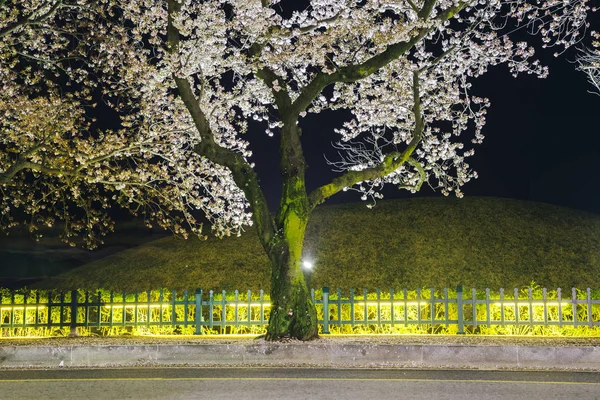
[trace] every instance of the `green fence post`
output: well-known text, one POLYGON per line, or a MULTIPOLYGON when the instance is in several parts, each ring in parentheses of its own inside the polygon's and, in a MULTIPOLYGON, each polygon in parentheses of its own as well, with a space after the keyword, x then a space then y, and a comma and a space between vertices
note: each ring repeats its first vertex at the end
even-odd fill
POLYGON ((237 329, 239 325, 239 307, 238 309, 239 303, 239 292, 240 291, 236 290, 234 292, 235 303, 234 314, 234 325, 235 329, 237 329))
MULTIPOLYGON (((163 323, 163 309, 164 295, 164 291, 162 288, 159 292, 159 302, 158 306, 159 312, 159 327, 161 327, 162 329, 163 323)), ((123 300, 124 302, 124 297, 123 300)))
POLYGON ((325 334, 330 334, 329 327, 329 287, 323 287, 322 291, 323 301, 323 329, 322 333, 325 334))
POLYGON ((491 309, 490 302, 491 304, 490 293, 490 289, 488 288, 487 287, 485 291, 486 295, 486 313, 487 325, 489 329, 491 326, 491 309))
MULTIPOLYGON (((259 293, 260 315, 259 313, 260 325, 260 326, 264 326, 266 324, 264 316, 264 291, 262 288, 259 293)), ((270 313, 272 310, 273 309, 270 309, 270 313)))
POLYGON ((76 337, 77 335, 77 329, 78 298, 77 300, 78 295, 78 291, 76 290, 72 290, 71 293, 71 309, 70 330, 69 337, 76 337))
POLYGON ((421 289, 419 288, 418 287, 416 291, 417 295, 417 323, 419 328, 420 328, 422 323, 421 318, 422 318, 421 313, 422 312, 421 305, 421 289))
POLYGON ((590 288, 587 288, 587 294, 588 322, 589 327, 592 328, 593 326, 592 304, 591 290, 590 288))
POLYGON ((544 325, 547 326, 548 324, 548 316, 547 297, 547 289, 545 288, 542 289, 543 299, 543 311, 544 325))
POLYGON ((576 329, 578 326, 578 305, 577 297, 576 288, 572 288, 572 304, 573 320, 573 324, 576 329))
MULTIPOLYGON (((65 297, 64 292, 61 292, 59 296, 60 306, 59 311, 60 309, 59 322, 59 326, 61 330, 65 325, 64 316, 65 318, 65 297)), ((14 307, 13 309, 13 319, 14 317, 14 307)))
POLYGON ((247 293, 247 303, 248 301, 247 310, 247 324, 249 328, 251 327, 252 305, 252 297, 251 290, 248 290, 247 293))
POLYGON ((389 289, 390 295, 390 318, 392 330, 393 330, 395 322, 394 309, 394 289, 392 288, 389 289))
POLYGON ((221 334, 226 334, 227 327, 226 302, 226 291, 224 290, 222 291, 221 308, 221 334))
POLYGON ((434 329, 434 327, 436 320, 436 315, 435 311, 436 306, 435 295, 435 290, 434 288, 430 288, 430 298, 431 304, 430 308, 431 324, 431 328, 434 329))
POLYGON ((458 330, 457 334, 465 335, 464 327, 463 304, 463 290, 462 285, 458 285, 456 290, 457 300, 457 305, 458 317, 457 315, 458 330))
POLYGON ((139 299, 139 293, 140 292, 136 291, 134 297, 135 304, 134 309, 134 326, 137 331, 139 315, 138 311, 139 299))
POLYGON ((444 288, 443 290, 444 302, 444 307, 445 323, 445 327, 448 328, 449 322, 449 301, 448 288, 444 288))
POLYGON ((504 288, 500 288, 500 308, 501 322, 501 326, 504 327, 505 325, 505 315, 504 296, 504 288))
POLYGON ((52 307, 53 309, 52 301, 52 291, 47 292, 47 294, 48 298, 47 303, 47 327, 50 331, 52 328, 53 323, 52 320, 52 307))
POLYGON ((102 325, 102 302, 101 293, 99 290, 97 293, 97 328, 100 329, 102 325))
POLYGON ((212 331, 213 328, 214 316, 214 292, 215 291, 211 290, 209 292, 209 327, 212 331))
POLYGON ((408 296, 407 289, 405 288, 403 288, 403 299, 404 305, 403 309, 404 313, 404 324, 406 328, 408 325, 408 296))
POLYGON ((337 288, 337 324, 338 328, 341 328, 343 324, 342 323, 342 292, 341 288, 337 288))
POLYGON ((472 306, 472 313, 473 317, 472 318, 473 322, 472 323, 473 329, 477 328, 478 319, 477 318, 477 302, 476 297, 477 299, 477 293, 475 288, 472 288, 471 298, 472 306))
POLYGON ((185 299, 183 304, 184 312, 183 310, 184 320, 184 327, 187 328, 189 320, 189 295, 188 290, 184 290, 184 299, 185 299))
POLYGON ((176 309, 177 305, 176 298, 176 292, 174 289, 171 293, 171 320, 172 328, 175 329, 177 328, 177 314, 176 309))
POLYGON ((367 326, 368 324, 368 293, 366 288, 363 288, 363 292, 364 310, 364 314, 363 312, 364 320, 364 325, 367 326))
MULTIPOLYGON (((36 293, 36 305, 35 318, 35 322, 36 328, 41 325, 40 316, 40 292, 39 289, 36 293)), ((1 324, 1 320, 0 322, 1 324)))
POLYGON ((147 300, 146 308, 147 316, 146 321, 148 329, 150 329, 152 320, 152 312, 151 308, 152 296, 152 292, 153 291, 149 290, 146 292, 147 300))
POLYGON ((351 323, 351 327, 354 328, 355 324, 354 304, 354 288, 350 289, 350 305, 351 323))
MULTIPOLYGON (((122 305, 123 303, 122 309, 121 324, 124 331, 124 329, 126 325, 126 309, 127 311, 126 302, 126 292, 122 292, 121 295, 122 305)), ((161 311, 161 316, 162 314, 162 304, 160 309, 161 311)))
POLYGON ((196 289, 195 292, 195 323, 196 329, 194 334, 197 335, 202 335, 202 300, 202 290, 200 289, 196 289))
POLYGON ((532 287, 528 288, 528 302, 529 320, 530 326, 532 329, 534 324, 533 317, 533 298, 532 287))
POLYGON ((518 288, 514 288, 513 293, 514 300, 515 304, 514 306, 515 320, 515 326, 518 327, 519 325, 519 314, 520 310, 519 305, 519 292, 518 288))
POLYGON ((559 327, 562 328, 563 322, 562 303, 562 297, 561 288, 557 288, 558 311, 558 313, 559 327))
POLYGON ((381 295, 380 288, 376 288, 377 304, 377 327, 378 329, 381 325, 381 295))
POLYGON ((10 306, 11 304, 10 317, 10 321, 11 335, 15 334, 14 333, 14 329, 15 311, 16 301, 15 297, 15 293, 14 289, 12 290, 11 291, 11 301, 10 306))

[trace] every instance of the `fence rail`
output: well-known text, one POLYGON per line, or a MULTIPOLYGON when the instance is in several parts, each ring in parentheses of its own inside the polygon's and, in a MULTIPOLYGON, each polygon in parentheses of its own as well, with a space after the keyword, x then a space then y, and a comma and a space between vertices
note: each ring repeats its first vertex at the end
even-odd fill
MULTIPOLYGON (((462 286, 455 289, 395 290, 369 292, 365 289, 359 294, 353 289, 346 295, 339 289, 333 293, 326 287, 319 291, 311 290, 317 310, 321 334, 366 332, 375 333, 491 333, 522 333, 535 334, 537 329, 587 329, 588 334, 600 325, 600 297, 590 289, 583 291, 572 289, 569 298, 564 298, 562 290, 532 289, 492 292, 488 289, 463 292, 462 286)), ((238 333, 260 334, 266 330, 271 303, 264 292, 208 292, 198 289, 192 292, 154 291, 131 293, 70 291, 65 293, 57 293, 40 291, 26 292, 0 290, 0 335, 6 336, 62 334, 67 330, 72 334, 85 330, 102 334, 123 333, 123 329, 139 333, 227 334, 238 333)))

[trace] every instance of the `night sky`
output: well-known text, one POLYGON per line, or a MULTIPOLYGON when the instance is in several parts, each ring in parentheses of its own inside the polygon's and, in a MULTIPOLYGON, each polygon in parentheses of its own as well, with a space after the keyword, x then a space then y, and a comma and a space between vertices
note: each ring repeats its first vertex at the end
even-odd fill
MULTIPOLYGON (((573 47, 558 57, 554 57, 555 49, 537 49, 536 57, 551 70, 549 76, 543 80, 523 73, 514 79, 505 65, 497 66, 475 81, 472 94, 490 99, 491 103, 483 132, 485 139, 482 145, 475 145, 475 155, 467 159, 472 168, 478 172, 479 178, 470 182, 462 188, 465 196, 490 196, 542 202, 596 213, 600 213, 600 189, 597 185, 600 168, 600 95, 589 93, 592 88, 584 74, 576 70, 577 49, 573 47)), ((332 130, 340 125, 347 115, 330 112, 315 116, 310 115, 301 121, 305 156, 308 164, 306 187, 309 191, 331 180, 335 175, 326 163, 324 156, 337 161, 336 153, 330 145, 341 138, 332 130)), ((280 190, 278 147, 277 137, 269 138, 258 129, 248 135, 262 186, 272 210, 278 205, 280 190)), ((418 195, 390 186, 383 191, 385 199, 418 196, 443 196, 424 185, 418 195)), ((350 191, 330 197, 325 203, 360 202, 360 193, 350 191)), ((523 31, 512 37, 516 41, 525 40, 537 48, 541 43, 537 37, 532 37, 523 31)), ((600 12, 591 13, 589 20, 593 29, 600 27, 600 12)), ((283 8, 288 10, 293 0, 282 0, 283 8)), ((470 141, 469 133, 465 133, 462 140, 470 141)), ((300 9, 299 3, 295 0, 292 3, 300 9)))
MULTIPOLYGON (((484 144, 475 146, 475 155, 469 158, 470 165, 479 173, 479 178, 462 187, 466 196, 486 196, 503 197, 542 202, 600 213, 600 192, 597 175, 600 171, 600 138, 598 126, 600 115, 600 96, 587 92, 593 87, 587 83, 585 74, 575 70, 575 51, 569 51, 557 59, 552 56, 552 50, 537 54, 551 68, 549 77, 541 79, 528 75, 522 75, 515 79, 510 74, 506 66, 495 67, 487 74, 475 81, 473 93, 491 100, 484 132, 484 144)), ((311 116, 302 121, 303 141, 308 164, 307 183, 309 191, 335 177, 324 159, 324 153, 331 159, 336 159, 330 143, 340 139, 332 130, 339 126, 344 116, 330 112, 319 116, 311 116)), ((259 131, 250 133, 254 155, 262 185, 272 209, 277 205, 280 191, 277 154, 278 144, 277 138, 265 138, 259 131)), ((361 200, 357 192, 338 193, 328 200, 327 204, 361 200)), ((415 195, 391 187, 385 190, 385 198, 401 198, 415 195)), ((425 185, 418 196, 442 196, 425 185)))

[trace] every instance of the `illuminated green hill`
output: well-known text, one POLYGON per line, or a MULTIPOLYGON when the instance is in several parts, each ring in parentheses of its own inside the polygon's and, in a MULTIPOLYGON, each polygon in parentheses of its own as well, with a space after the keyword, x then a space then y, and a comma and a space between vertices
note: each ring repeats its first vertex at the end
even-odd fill
MULTIPOLYGON (((450 198, 421 198, 381 201, 370 211, 363 203, 320 207, 313 213, 307 234, 305 254, 315 265, 311 278, 311 287, 376 288, 454 287, 459 284, 469 287, 512 288, 534 283, 550 288, 591 287, 600 289, 600 216, 544 204, 493 198, 472 198, 459 199, 450 198)), ((132 291, 163 288, 176 289, 270 289, 270 272, 267 259, 253 232, 253 227, 246 234, 221 240, 216 238, 183 240, 171 237, 160 239, 87 264, 37 285, 41 287, 108 289, 132 291)))

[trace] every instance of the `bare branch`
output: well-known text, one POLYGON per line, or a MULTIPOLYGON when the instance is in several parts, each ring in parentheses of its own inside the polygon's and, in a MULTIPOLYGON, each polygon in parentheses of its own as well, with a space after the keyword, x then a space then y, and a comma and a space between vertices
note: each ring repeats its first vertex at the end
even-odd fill
POLYGON ((379 165, 361 170, 348 171, 343 175, 336 178, 330 183, 320 187, 311 192, 309 196, 309 203, 312 208, 326 200, 329 197, 341 191, 345 188, 350 187, 360 182, 369 181, 387 176, 395 171, 407 162, 417 147, 421 140, 424 128, 424 123, 420 103, 419 71, 413 72, 413 112, 415 120, 415 126, 411 140, 404 151, 387 154, 379 165))
POLYGON ((582 50, 577 58, 578 67, 577 69, 587 75, 588 82, 594 87, 594 90, 591 90, 590 93, 600 95, 600 50, 582 50))

